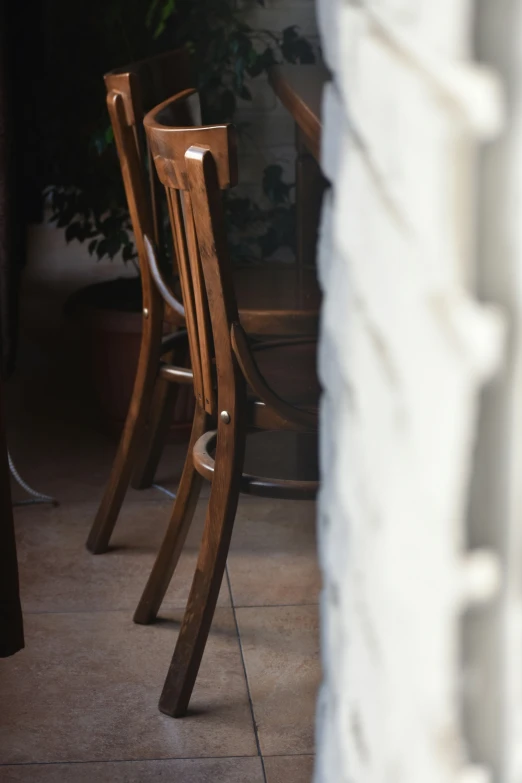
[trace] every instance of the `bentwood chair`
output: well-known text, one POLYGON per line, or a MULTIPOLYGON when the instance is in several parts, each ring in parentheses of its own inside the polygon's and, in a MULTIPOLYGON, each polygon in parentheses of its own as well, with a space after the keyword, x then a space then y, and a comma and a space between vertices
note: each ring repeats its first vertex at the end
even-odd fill
MULTIPOLYGON (((240 320, 234 285, 233 270, 227 252, 227 244, 221 191, 237 183, 236 129, 229 125, 193 128, 171 127, 172 109, 178 110, 192 98, 190 90, 150 112, 144 119, 150 148, 160 180, 166 188, 173 233, 178 246, 178 259, 190 346, 196 407, 190 445, 170 524, 133 620, 146 625, 155 619, 182 549, 194 513, 202 478, 212 483, 199 558, 181 629, 160 701, 160 711, 179 718, 186 712, 206 643, 223 576, 240 492, 280 498, 315 498, 318 482, 257 477, 243 472, 246 434, 262 430, 316 433, 318 386, 315 370, 315 338, 303 337, 251 343, 240 320)), ((162 277, 152 244, 145 238, 152 275, 162 282, 162 290, 168 291, 168 284, 162 277)), ((172 367, 172 374, 187 371, 172 367)))
POLYGON ((186 332, 179 329, 185 325, 184 308, 178 300, 170 307, 166 307, 152 279, 143 242, 145 231, 160 245, 162 241, 161 187, 149 157, 143 123, 145 113, 170 95, 192 85, 188 51, 176 50, 112 71, 105 75, 108 110, 114 134, 138 254, 142 291, 142 339, 135 383, 127 417, 107 486, 87 541, 87 548, 95 554, 106 550, 131 478, 136 488, 150 486, 161 454, 169 414, 178 387, 167 383, 157 374, 161 357, 186 339, 186 332), (174 332, 167 336, 163 335, 165 322, 174 332))
MULTIPOLYGON (((173 349, 186 339, 186 332, 178 329, 185 324, 184 296, 181 304, 176 288, 165 288, 169 281, 154 275, 148 264, 143 237, 145 233, 154 240, 156 247, 164 247, 162 212, 165 198, 150 157, 142 122, 145 113, 167 98, 192 86, 187 52, 178 50, 106 74, 107 100, 138 252, 143 292, 143 330, 137 374, 128 414, 110 477, 87 541, 87 548, 94 554, 106 552, 131 476, 135 489, 151 486, 161 453, 178 383, 187 382, 187 377, 177 376, 175 385, 162 366, 162 357, 168 359, 173 349), (164 322, 179 330, 163 337, 164 322)), ((320 297, 314 269, 296 270, 291 264, 250 264, 235 267, 234 276, 243 328, 251 335, 316 335, 320 297)), ((170 123, 197 126, 201 121, 198 95, 193 89, 189 99, 177 105, 180 117, 170 116, 170 123)), ((177 235, 180 229, 174 225, 174 260, 171 277, 176 278, 176 265, 183 243, 177 235)))

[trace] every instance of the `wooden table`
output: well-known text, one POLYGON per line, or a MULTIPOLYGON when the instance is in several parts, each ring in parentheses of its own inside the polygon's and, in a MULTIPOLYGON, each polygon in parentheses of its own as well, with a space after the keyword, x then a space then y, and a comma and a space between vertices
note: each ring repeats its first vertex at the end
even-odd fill
POLYGON ((321 65, 285 65, 272 67, 269 73, 269 81, 274 91, 295 121, 297 154, 296 163, 296 219, 297 227, 296 258, 298 267, 313 265, 315 261, 319 220, 322 198, 327 183, 320 170, 321 114, 322 94, 325 83, 330 79, 327 69, 321 65))

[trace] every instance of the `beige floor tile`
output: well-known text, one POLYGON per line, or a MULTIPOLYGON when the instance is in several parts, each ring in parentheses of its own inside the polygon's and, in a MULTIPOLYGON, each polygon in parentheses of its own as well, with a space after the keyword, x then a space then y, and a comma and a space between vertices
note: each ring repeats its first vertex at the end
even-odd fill
POLYGON ((147 627, 134 625, 126 612, 26 615, 26 650, 2 662, 0 669, 0 759, 7 764, 27 762, 125 760, 133 759, 255 756, 257 752, 239 649, 231 610, 224 608, 217 611, 187 717, 178 721, 158 713, 157 703, 177 636, 178 624, 166 623, 147 627))
POLYGON ((234 606, 313 604, 317 602, 320 588, 320 575, 317 558, 315 511, 315 503, 302 501, 286 501, 245 497, 240 498, 228 564, 234 606))
MULTIPOLYGON (((53 611, 87 611, 125 609, 130 613, 134 611, 151 569, 170 515, 171 501, 129 501, 123 508, 111 542, 111 551, 95 557, 85 549, 85 541, 97 507, 92 504, 71 503, 55 508, 47 506, 33 506, 16 509, 15 514, 22 600, 24 612, 53 611)), ((170 617, 172 607, 185 607, 195 568, 202 526, 202 513, 199 513, 189 537, 159 616, 170 617)), ((218 605, 231 605, 227 587, 224 581, 218 605)))
POLYGON ((232 759, 200 759, 68 764, 28 765, 0 767, 0 783, 95 783, 150 783, 160 781, 167 783, 263 783, 263 777, 259 758, 236 758, 232 759))
POLYGON ((261 751, 265 755, 309 754, 314 752, 314 717, 317 691, 320 680, 318 625, 318 607, 289 607, 240 608, 236 611, 254 712, 258 727, 261 751))
MULTIPOLYGON (((33 507, 16 510, 23 601, 26 614, 26 650, 0 665, 0 780, 41 783, 142 782, 159 779, 195 783, 262 783, 249 707, 227 588, 223 591, 187 719, 174 720, 160 714, 156 707, 194 570, 205 505, 203 500, 161 615, 176 620, 145 628, 133 625, 131 616, 151 567, 172 503, 154 489, 129 492, 108 554, 95 557, 86 552, 84 543, 116 451, 116 440, 101 432, 92 401, 66 365, 67 350, 39 330, 22 339, 18 370, 9 387, 9 445, 19 471, 33 487, 58 497, 60 508, 33 507)), ((237 610, 262 747, 267 755, 313 752, 313 716, 319 671, 314 606, 237 610)), ((242 498, 229 561, 230 577, 238 606, 315 603, 319 586, 315 549, 313 504, 242 498)), ((264 475, 295 476, 297 448, 292 435, 262 435, 248 440, 246 470, 264 475)), ((308 783, 307 757, 266 758, 268 783, 308 783)), ((167 445, 155 481, 172 490, 177 486, 185 454, 184 445, 167 445)), ((201 497, 208 497, 209 486, 205 481, 201 497)), ((26 497, 16 488, 15 497, 26 497)))
POLYGON ((311 783, 313 774, 314 764, 314 756, 284 756, 282 757, 266 757, 264 760, 267 783, 311 783))

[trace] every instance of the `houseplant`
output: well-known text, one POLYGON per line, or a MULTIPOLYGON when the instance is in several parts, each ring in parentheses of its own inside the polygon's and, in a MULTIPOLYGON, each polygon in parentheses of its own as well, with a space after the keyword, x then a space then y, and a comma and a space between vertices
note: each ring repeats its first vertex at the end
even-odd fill
MULTIPOLYGON (((68 304, 67 312, 78 311, 102 311, 91 318, 91 327, 104 331, 103 344, 94 349, 94 357, 101 368, 96 375, 100 381, 107 380, 114 391, 97 389, 108 408, 117 391, 119 413, 115 417, 122 422, 130 393, 139 343, 141 299, 136 256, 112 134, 106 113, 102 74, 110 69, 165 50, 186 46, 192 54, 202 103, 203 121, 210 123, 234 120, 237 99, 250 100, 249 82, 279 60, 313 62, 312 48, 293 26, 278 33, 251 30, 237 11, 233 0, 91 0, 83 3, 92 54, 76 59, 76 52, 71 55, 78 68, 70 70, 70 43, 62 9, 65 0, 52 0, 49 20, 53 69, 64 74, 51 96, 57 110, 52 113, 54 123, 46 141, 53 165, 49 175, 51 184, 47 191, 52 211, 51 220, 64 229, 67 240, 85 242, 93 258, 117 258, 136 266, 136 278, 101 284, 74 296, 68 304), (120 395, 118 386, 110 382, 110 369, 125 353, 126 391, 120 395), (82 96, 81 106, 76 99, 72 111, 63 110, 66 95, 82 96), (115 362, 105 355, 113 342, 115 362), (60 64, 65 57, 68 68, 60 64), (58 16, 61 24, 53 26, 58 16)), ((292 185, 284 182, 280 166, 267 166, 263 180, 265 201, 262 206, 247 198, 229 196, 226 205, 232 256, 264 259, 282 245, 294 246, 294 212, 290 197, 292 185)), ((123 378, 122 364, 118 365, 118 378, 123 378)))

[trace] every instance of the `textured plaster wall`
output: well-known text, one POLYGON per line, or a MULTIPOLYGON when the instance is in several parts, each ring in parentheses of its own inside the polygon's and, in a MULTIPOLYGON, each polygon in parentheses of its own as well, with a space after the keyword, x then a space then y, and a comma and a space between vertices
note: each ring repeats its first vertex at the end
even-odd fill
POLYGON ((477 245, 478 252, 477 288, 481 298, 497 301, 505 312, 509 325, 503 369, 484 391, 480 414, 474 476, 468 526, 471 545, 491 548, 498 552, 502 566, 502 587, 496 603, 488 609, 471 613, 466 619, 464 639, 469 660, 470 700, 465 716, 470 742, 477 757, 490 765, 500 783, 522 783, 522 403, 522 125, 522 3, 518 0, 478 0, 476 4, 475 33, 475 56, 501 76, 506 98, 505 130, 494 142, 483 147, 480 154, 477 245))
POLYGON ((318 18, 324 53, 334 78, 323 99, 322 167, 333 185, 323 212, 319 266, 325 295, 320 352, 320 370, 323 383, 321 460, 323 476, 319 520, 320 556, 324 577, 322 612, 323 686, 318 707, 316 783, 483 783, 491 779, 488 758, 479 758, 467 735, 475 721, 463 717, 474 693, 467 680, 463 620, 478 606, 490 603, 500 582, 499 561, 489 542, 475 548, 465 527, 481 388, 498 370, 503 349, 504 319, 496 307, 477 301, 476 197, 481 145, 499 134, 503 120, 501 91, 496 76, 473 60, 473 8, 463 0, 344 0, 318 0, 318 18))

